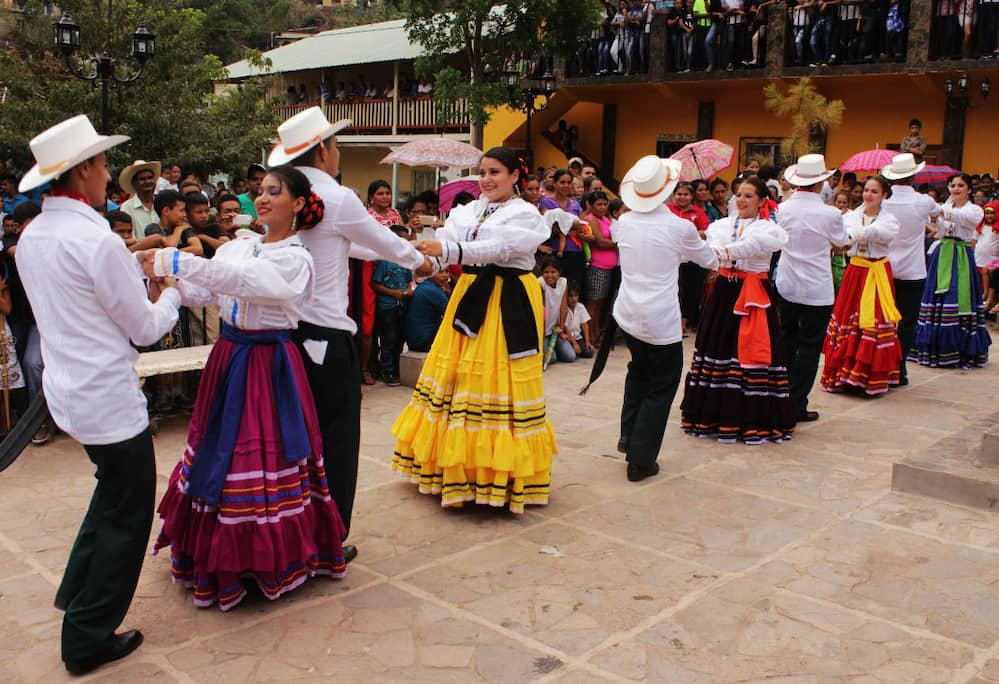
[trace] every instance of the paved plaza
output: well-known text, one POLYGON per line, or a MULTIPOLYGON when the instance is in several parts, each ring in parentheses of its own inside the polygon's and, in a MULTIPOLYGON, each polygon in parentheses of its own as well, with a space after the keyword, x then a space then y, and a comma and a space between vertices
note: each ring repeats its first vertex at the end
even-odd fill
MULTIPOLYGON (((657 477, 637 484, 626 481, 624 461, 615 450, 627 352, 619 346, 603 377, 585 398, 576 395, 589 370, 588 362, 553 366, 545 375, 550 416, 559 439, 551 505, 516 518, 504 510, 447 510, 392 472, 390 424, 409 398, 406 388, 365 388, 360 482, 352 538, 361 552, 344 581, 316 579, 273 604, 256 594, 229 613, 193 607, 191 595, 169 580, 169 555, 147 558, 126 627, 143 629, 146 643, 129 658, 93 673, 92 681, 200 682, 303 681, 392 682, 743 682, 999 682, 999 515, 890 491, 892 462, 930 446, 997 407, 999 372, 994 364, 978 371, 911 369, 911 385, 872 401, 814 391, 812 405, 823 416, 782 445, 727 446, 682 435, 676 397, 657 477)), ((62 681, 68 679, 59 657, 60 613, 52 607, 53 595, 93 487, 92 467, 82 449, 64 435, 43 448, 30 448, 0 479, 0 681, 62 681)), ((186 420, 164 423, 156 441, 160 494, 184 444, 186 420)))

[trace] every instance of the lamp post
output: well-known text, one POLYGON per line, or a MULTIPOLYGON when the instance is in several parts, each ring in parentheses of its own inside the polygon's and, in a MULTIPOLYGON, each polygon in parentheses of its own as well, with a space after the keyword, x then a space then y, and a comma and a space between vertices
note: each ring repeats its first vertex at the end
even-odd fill
MULTIPOLYGON (((957 109, 970 106, 969 97, 969 91, 971 82, 967 73, 962 72, 956 82, 952 79, 948 78, 944 83, 944 91, 947 99, 947 103, 949 107, 957 109)), ((983 100, 986 100, 991 92, 991 80, 986 76, 979 84, 979 90, 983 100)))
POLYGON ((526 84, 522 85, 519 71, 511 66, 503 71, 503 80, 510 94, 510 100, 515 108, 525 112, 526 116, 526 150, 528 167, 533 170, 533 157, 531 147, 531 123, 533 114, 542 111, 548 107, 551 95, 556 91, 556 79, 550 70, 546 70, 540 80, 534 79, 524 80, 526 84))
POLYGON ((77 78, 95 83, 99 81, 102 89, 101 112, 101 133, 109 134, 109 89, 118 85, 132 83, 140 77, 147 61, 155 55, 155 37, 141 21, 135 32, 129 35, 130 55, 131 59, 138 64, 138 68, 119 75, 118 66, 123 63, 109 54, 111 40, 112 8, 111 0, 108 0, 107 33, 105 48, 99 53, 81 59, 82 66, 77 66, 73 57, 81 47, 81 33, 80 28, 67 11, 54 26, 54 45, 62 52, 67 69, 77 78))

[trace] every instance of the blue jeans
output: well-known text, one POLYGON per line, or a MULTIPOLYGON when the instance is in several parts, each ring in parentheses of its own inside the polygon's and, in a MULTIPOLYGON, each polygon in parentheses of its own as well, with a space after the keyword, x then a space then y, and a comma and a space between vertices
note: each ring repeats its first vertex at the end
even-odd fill
POLYGON ((813 25, 810 38, 810 43, 812 58, 815 62, 823 62, 827 60, 829 56, 827 49, 827 28, 829 24, 829 19, 822 17, 813 25))
POLYGON ((709 66, 717 66, 715 50, 715 43, 718 33, 718 23, 712 23, 705 39, 705 52, 707 64, 709 66))
POLYGON ((806 61, 806 51, 805 53, 806 42, 808 38, 808 26, 797 26, 793 28, 795 48, 796 53, 795 57, 798 64, 804 64, 806 61))
POLYGON ((30 401, 41 391, 43 364, 40 348, 40 336, 36 325, 31 325, 28 331, 26 347, 22 364, 28 392, 28 400, 30 401))

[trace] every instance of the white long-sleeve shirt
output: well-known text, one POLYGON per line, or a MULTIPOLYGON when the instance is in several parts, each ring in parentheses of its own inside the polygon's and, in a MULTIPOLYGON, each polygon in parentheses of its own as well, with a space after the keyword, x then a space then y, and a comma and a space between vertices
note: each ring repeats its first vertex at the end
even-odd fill
POLYGON ((612 230, 612 236, 619 249, 622 283, 612 312, 620 328, 631 336, 652 345, 667 345, 682 341, 682 333, 678 294, 678 270, 681 262, 692 261, 709 270, 717 269, 718 261, 713 251, 701 237, 692 223, 673 214, 664 204, 646 213, 631 211, 622 216, 612 230))
POLYGON ((84 202, 64 197, 47 197, 42 212, 21 235, 17 251, 18 269, 37 321, 44 364, 43 385, 50 412, 58 426, 84 445, 107 445, 133 438, 149 425, 145 397, 141 391, 135 365, 138 354, 129 341, 144 347, 155 343, 176 325, 181 297, 175 288, 165 290, 156 304, 150 303, 134 258, 118 235, 111 232, 107 221, 84 202))
POLYGON ((742 271, 760 273, 769 271, 772 254, 784 247, 788 240, 787 232, 774 222, 766 219, 746 219, 735 217, 725 217, 712 223, 706 232, 706 241, 710 247, 723 254, 724 259, 720 259, 720 267, 733 267, 742 271))
POLYGON ((456 264, 477 265, 494 264, 498 266, 526 270, 534 269, 536 249, 551 236, 536 206, 516 197, 502 204, 492 204, 484 197, 452 210, 443 228, 437 231, 436 238, 442 242, 444 253, 440 260, 441 264, 456 264))
POLYGON ((313 289, 315 268, 312 257, 297 234, 273 243, 263 243, 263 236, 246 230, 237 232, 237 238, 222 245, 211 260, 180 252, 174 248, 158 250, 154 262, 155 274, 176 276, 185 306, 198 308, 217 302, 221 318, 226 323, 243 330, 283 330, 296 328, 313 289))
POLYGON ((959 208, 953 206, 952 200, 948 199, 939 209, 940 215, 937 219, 937 238, 954 237, 967 242, 974 240, 977 236, 976 228, 983 219, 985 211, 979 206, 970 201, 959 208))
POLYGON ((878 215, 872 218, 865 216, 865 206, 861 206, 843 215, 843 222, 846 230, 853 242, 847 253, 851 256, 857 256, 869 259, 877 259, 889 256, 892 245, 899 235, 899 224, 894 215, 882 209, 878 215))
POLYGON ((818 194, 800 189, 781 205, 778 214, 778 224, 787 232, 788 242, 782 249, 776 277, 776 286, 780 296, 791 302, 814 306, 825 306, 834 304, 835 295, 831 270, 830 246, 846 246, 850 244, 839 210, 823 203, 818 194))
POLYGON ((311 182, 313 191, 323 200, 325 206, 324 219, 310 230, 299 231, 298 235, 311 254, 315 264, 315 280, 313 293, 305 306, 302 320, 319 326, 356 333, 356 323, 347 315, 348 301, 349 256, 385 259, 414 270, 423 266, 425 257, 408 242, 393 233, 370 216, 356 195, 341 186, 325 172, 309 166, 297 166, 311 182), (356 243, 369 251, 352 249, 352 243, 356 243))
POLYGON ((892 244, 888 255, 894 278, 901 280, 921 280, 926 278, 925 244, 924 239, 926 226, 929 222, 930 214, 937 210, 937 205, 929 196, 918 193, 909 185, 893 185, 891 196, 882 201, 882 211, 893 215, 899 224, 899 232, 892 244))

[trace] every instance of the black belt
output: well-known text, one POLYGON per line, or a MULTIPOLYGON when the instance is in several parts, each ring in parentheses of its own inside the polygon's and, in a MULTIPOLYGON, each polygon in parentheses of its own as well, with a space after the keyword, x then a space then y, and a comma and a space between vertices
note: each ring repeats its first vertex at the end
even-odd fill
POLYGON ((505 281, 500 296, 501 317, 509 357, 513 359, 531 356, 539 353, 538 330, 530 300, 520 276, 531 273, 527 270, 488 265, 484 266, 463 266, 462 274, 475 275, 475 280, 465 292, 456 308, 453 324, 454 330, 475 340, 485 319, 488 304, 498 277, 505 281))
POLYGON ((351 338, 353 335, 347 331, 339 329, 335 329, 321 326, 303 321, 299 321, 298 328, 292 334, 294 341, 312 340, 325 341, 333 341, 341 337, 351 338))

